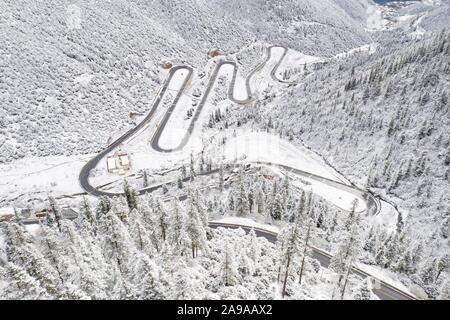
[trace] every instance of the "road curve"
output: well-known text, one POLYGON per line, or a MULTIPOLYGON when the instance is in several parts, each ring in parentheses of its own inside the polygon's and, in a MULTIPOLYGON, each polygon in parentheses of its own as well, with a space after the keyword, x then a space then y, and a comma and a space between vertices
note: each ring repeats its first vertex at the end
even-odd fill
MULTIPOLYGON (((277 167, 287 172, 293 173, 296 175, 323 183, 327 185, 350 193, 362 199, 366 202, 367 211, 371 210, 371 214, 377 214, 381 211, 381 206, 379 200, 370 193, 366 191, 361 189, 354 185, 350 185, 334 180, 324 177, 308 172, 295 168, 285 165, 279 164, 275 164, 270 162, 256 161, 255 164, 260 165, 265 165, 271 167, 277 167)), ((344 207, 340 209, 346 210, 344 207)), ((363 213, 365 210, 358 213, 363 213)))
POLYGON ((238 104, 248 104, 254 100, 250 85, 250 81, 254 74, 262 69, 269 60, 271 55, 268 55, 265 60, 256 66, 247 76, 245 80, 245 84, 248 98, 241 100, 234 98, 234 91, 238 67, 235 61, 223 60, 218 61, 211 75, 205 91, 186 132, 178 146, 171 149, 161 147, 159 143, 162 133, 176 106, 178 99, 175 99, 162 121, 151 141, 151 146, 155 151, 168 153, 181 150, 186 146, 203 109, 207 101, 209 94, 213 87, 222 66, 229 65, 233 66, 233 74, 228 91, 228 99, 238 104))
MULTIPOLYGON (((282 48, 284 51, 282 55, 275 66, 272 69, 270 75, 272 79, 272 80, 288 85, 292 85, 301 84, 306 79, 300 80, 293 80, 295 81, 284 80, 277 77, 276 73, 283 61, 288 52, 288 48, 281 46, 272 46, 267 48, 268 53, 267 53, 270 57, 270 51, 274 48, 282 48)), ((321 62, 312 62, 309 64, 313 65, 321 62)), ((307 63, 306 63, 302 65, 307 65, 307 63)))
POLYGON ((89 179, 90 171, 94 169, 100 161, 103 158, 121 144, 132 136, 141 129, 152 119, 171 80, 176 71, 185 69, 190 74, 187 76, 185 81, 177 96, 178 97, 184 89, 188 79, 191 77, 193 70, 190 66, 175 66, 169 70, 169 75, 164 82, 160 90, 154 100, 150 111, 146 117, 135 127, 125 133, 90 160, 82 167, 79 176, 79 181, 82 188, 87 192, 95 196, 103 195, 98 192, 96 188, 89 183, 89 179))
MULTIPOLYGON (((363 278, 371 277, 370 278, 375 280, 380 286, 371 290, 382 300, 416 300, 416 298, 406 293, 399 290, 387 283, 374 277, 358 268, 352 267, 351 272, 363 278)), ((248 233, 252 228, 258 237, 262 237, 274 244, 277 240, 277 233, 260 228, 257 228, 250 226, 210 221, 208 225, 212 228, 217 228, 221 227, 225 228, 236 229, 240 228, 248 233)), ((311 247, 313 258, 319 261, 322 266, 327 268, 329 266, 332 256, 328 253, 320 249, 313 247, 311 247)))
MULTIPOLYGON (((245 83, 247 95, 248 98, 241 100, 234 98, 234 91, 238 67, 236 62, 228 60, 219 60, 211 75, 205 91, 187 130, 178 146, 174 148, 162 148, 159 143, 164 128, 171 116, 173 111, 177 105, 179 96, 178 95, 167 112, 151 141, 151 145, 154 150, 158 152, 163 152, 167 153, 181 150, 186 146, 193 131, 196 123, 207 101, 210 92, 217 78, 220 69, 225 65, 231 65, 233 68, 233 74, 228 91, 228 99, 238 104, 247 104, 255 100, 251 88, 250 82, 252 78, 257 72, 261 71, 271 58, 272 54, 271 52, 273 48, 281 48, 284 50, 283 54, 277 63, 272 69, 270 74, 273 80, 286 84, 294 84, 297 82, 292 82, 281 80, 276 77, 276 71, 281 64, 288 51, 287 47, 277 46, 271 46, 266 49, 266 58, 260 63, 249 73, 245 79, 245 83)), ((182 91, 180 90, 180 96, 182 91)))
MULTIPOLYGON (((246 85, 248 98, 243 100, 238 100, 234 99, 234 87, 237 71, 237 66, 235 62, 231 61, 219 61, 208 83, 207 87, 200 104, 183 139, 178 147, 174 149, 164 149, 159 147, 158 143, 160 136, 178 101, 192 75, 193 69, 189 66, 176 66, 171 69, 159 92, 153 102, 152 107, 147 116, 134 128, 128 131, 108 146, 84 165, 79 174, 79 181, 82 188, 88 193, 94 196, 105 196, 110 197, 123 195, 123 192, 117 193, 102 191, 91 185, 89 181, 89 173, 96 167, 100 160, 144 127, 153 117, 163 97, 174 74, 178 70, 185 69, 189 73, 172 104, 167 111, 152 140, 152 146, 156 151, 165 152, 170 152, 183 148, 186 144, 203 107, 207 100, 209 93, 215 82, 219 71, 222 65, 229 64, 234 65, 233 78, 228 93, 228 98, 237 103, 243 104, 251 102, 253 99, 250 86, 250 79, 257 71, 261 70, 271 57, 271 50, 274 46, 268 48, 266 58, 246 77, 246 85)), ((261 163, 259 164, 275 165, 293 173, 322 182, 327 184, 353 193, 365 199, 369 208, 369 202, 373 200, 374 205, 378 204, 375 198, 369 194, 355 187, 316 175, 294 168, 282 165, 270 163, 261 163)), ((382 287, 376 292, 379 297, 383 299, 414 299, 414 298, 380 281, 382 287)), ((271 75, 274 80, 285 83, 290 83, 279 79, 275 75, 276 70, 287 53, 287 49, 283 47, 285 51, 279 61, 272 70, 271 75)), ((258 235, 262 236, 272 242, 276 241, 276 234, 270 233, 269 231, 259 230, 258 235)), ((157 185, 138 190, 138 194, 150 193, 162 187, 164 184, 157 185)), ((327 260, 326 253, 322 252, 318 249, 313 249, 320 262, 325 264, 327 260)), ((226 227, 235 228, 240 227, 249 229, 249 227, 241 226, 232 226, 210 222, 211 227, 226 227)), ((218 168, 210 171, 198 174, 199 175, 208 175, 218 172, 218 168)), ((354 268, 354 272, 356 272, 363 276, 370 276, 360 270, 354 268)), ((183 180, 188 181, 189 177, 183 180)), ((179 198, 186 198, 185 195, 179 198)), ((379 210, 379 206, 375 210, 379 210)))

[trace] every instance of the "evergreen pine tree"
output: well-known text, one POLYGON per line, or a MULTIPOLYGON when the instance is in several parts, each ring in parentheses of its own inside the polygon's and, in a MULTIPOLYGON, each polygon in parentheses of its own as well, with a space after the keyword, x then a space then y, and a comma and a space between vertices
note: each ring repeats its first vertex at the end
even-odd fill
POLYGON ((124 191, 127 204, 130 212, 134 209, 137 209, 138 205, 137 198, 137 194, 135 190, 129 185, 127 180, 125 180, 124 183, 124 191))
POLYGON ((135 269, 133 273, 133 282, 137 292, 137 299, 148 300, 163 299, 164 297, 162 288, 160 287, 160 283, 158 277, 157 267, 153 261, 145 254, 140 254, 138 257, 135 269))
POLYGON ((223 169, 222 165, 220 165, 219 170, 219 188, 220 192, 222 192, 224 187, 224 176, 223 169))
POLYGON ((186 221, 185 215, 181 210, 176 202, 174 202, 173 207, 171 214, 170 220, 171 222, 169 226, 169 240, 173 247, 176 252, 183 253, 183 244, 186 236, 185 233, 186 232, 185 227, 185 219, 186 221))
POLYGON ((198 209, 194 204, 190 203, 188 210, 187 235, 189 239, 192 252, 192 257, 195 258, 198 254, 198 250, 206 250, 206 232, 200 219, 198 209))
POLYGON ((148 175, 146 170, 144 170, 142 171, 143 183, 143 187, 146 188, 149 186, 148 179, 148 175))
POLYGON ((308 217, 307 220, 306 225, 305 223, 304 228, 306 228, 305 232, 303 232, 304 234, 302 246, 302 259, 300 264, 299 279, 299 284, 301 284, 302 280, 303 274, 306 258, 309 252, 309 244, 312 234, 312 227, 313 221, 311 217, 308 217))
POLYGON ((133 209, 130 214, 129 220, 130 222, 129 227, 129 233, 131 236, 137 249, 142 253, 149 255, 153 255, 154 249, 153 244, 151 240, 151 236, 149 230, 145 228, 142 218, 141 213, 137 209, 133 209))
POLYGON ((96 210, 96 216, 97 222, 102 216, 107 214, 111 208, 111 203, 110 199, 104 196, 101 197, 96 210))
POLYGON ((86 197, 83 197, 82 200, 80 207, 80 217, 83 222, 85 221, 90 231, 95 236, 97 233, 97 218, 92 211, 89 203, 86 197))
POLYGON ((354 299, 357 300, 371 300, 372 296, 372 292, 370 288, 370 282, 369 278, 367 278, 363 280, 356 289, 354 295, 354 299))
POLYGON ((16 300, 31 300, 48 299, 52 298, 34 277, 27 273, 25 269, 13 263, 8 263, 2 273, 3 273, 2 277, 5 281, 6 286, 2 288, 2 298, 7 299, 16 300))
POLYGON ((61 231, 61 221, 62 217, 61 210, 57 204, 56 205, 56 200, 52 197, 50 196, 48 197, 49 201, 50 207, 59 231, 61 231))
POLYGON ((238 273, 233 256, 230 252, 229 248, 227 243, 225 248, 224 261, 223 259, 222 268, 222 281, 225 286, 231 286, 235 284, 237 280, 238 273))

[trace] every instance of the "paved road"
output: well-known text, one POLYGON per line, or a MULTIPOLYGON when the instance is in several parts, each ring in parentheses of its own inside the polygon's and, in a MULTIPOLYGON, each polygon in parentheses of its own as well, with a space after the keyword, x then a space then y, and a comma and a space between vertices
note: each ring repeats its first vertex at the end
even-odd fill
MULTIPOLYGON (((399 290, 385 282, 375 279, 378 285, 372 291, 382 300, 415 300, 416 298, 406 293, 399 290)), ((211 221, 208 225, 212 228, 219 228, 219 227, 235 229, 240 228, 248 233, 252 229, 254 229, 256 236, 266 238, 270 243, 275 243, 277 239, 277 233, 258 228, 253 228, 249 226, 216 222, 211 221)), ((312 248, 312 257, 320 262, 323 267, 328 267, 332 256, 328 253, 317 248, 312 248)), ((351 272, 363 278, 370 277, 374 279, 371 275, 357 268, 353 267, 351 272)))
POLYGON ((288 84, 295 84, 295 82, 291 82, 278 79, 276 76, 276 72, 287 53, 288 49, 284 47, 276 46, 271 46, 266 49, 266 58, 260 63, 249 73, 245 79, 247 98, 241 100, 234 97, 235 82, 236 82, 238 66, 235 61, 222 60, 218 61, 211 75, 205 91, 186 132, 178 146, 174 148, 165 148, 160 146, 159 141, 166 125, 172 114, 185 87, 181 90, 165 115, 155 134, 152 139, 151 144, 152 148, 156 151, 170 153, 168 152, 178 151, 184 148, 188 142, 197 121, 206 103, 210 93, 215 83, 220 70, 223 66, 230 65, 233 67, 233 75, 229 86, 228 95, 228 99, 238 104, 247 104, 255 100, 254 99, 251 88, 250 81, 255 74, 263 69, 272 56, 271 52, 273 48, 280 48, 284 50, 283 55, 271 71, 271 76, 273 80, 288 84))
MULTIPOLYGON (((281 83, 289 85, 293 85, 302 83, 305 79, 305 77, 302 81, 298 80, 293 81, 285 80, 281 79, 277 77, 276 73, 278 69, 279 68, 288 52, 288 49, 285 47, 276 46, 272 46, 267 48, 267 55, 271 56, 271 50, 274 48, 280 48, 284 50, 283 54, 282 55, 277 63, 271 71, 270 75, 272 79, 273 80, 278 82, 281 83)), ((314 63, 310 63, 310 64, 314 64, 318 62, 312 62, 314 63)), ((306 64, 307 63, 303 64, 306 65, 306 64)))
POLYGON ((272 70, 271 71, 270 75, 272 79, 273 80, 281 83, 288 84, 297 84, 300 82, 294 81, 290 81, 279 79, 276 75, 276 73, 278 69, 282 63, 286 55, 287 55, 288 49, 284 47, 274 46, 267 48, 269 57, 271 53, 271 50, 274 48, 281 48, 283 49, 283 53, 279 60, 272 70))
POLYGON ((266 59, 252 70, 248 75, 245 80, 247 99, 240 100, 234 98, 234 91, 237 74, 237 64, 233 61, 219 60, 211 75, 205 91, 198 106, 197 107, 189 126, 186 132, 178 146, 172 149, 161 147, 159 143, 161 135, 177 104, 179 96, 183 92, 180 90, 179 94, 172 104, 162 121, 152 139, 151 144, 153 149, 159 152, 165 152, 167 153, 181 150, 186 146, 203 109, 206 103, 210 93, 215 83, 220 70, 223 66, 230 65, 233 67, 233 76, 229 86, 228 95, 228 99, 239 104, 246 104, 252 102, 254 99, 251 92, 250 81, 254 74, 262 69, 270 58, 270 54, 266 59))
MULTIPOLYGON (((374 196, 370 193, 358 188, 358 187, 324 177, 292 167, 280 164, 276 164, 268 162, 257 161, 255 164, 281 168, 282 169, 287 172, 293 173, 296 175, 323 183, 327 185, 347 192, 352 194, 366 202, 367 209, 370 210, 371 214, 378 214, 381 209, 381 205, 379 199, 374 196)), ((366 212, 363 209, 360 213, 366 212)))
MULTIPOLYGON (((97 196, 106 195, 99 191, 89 183, 89 179, 90 171, 94 169, 100 161, 103 158, 145 126, 153 117, 162 99, 175 72, 179 70, 187 70, 188 73, 187 80, 191 77, 193 70, 190 66, 175 66, 170 70, 169 75, 163 84, 153 103, 152 107, 150 111, 143 121, 139 123, 136 127, 128 131, 108 146, 86 164, 83 167, 79 175, 79 181, 82 188, 91 195, 97 196)), ((178 99, 188 81, 185 81, 181 89, 177 95, 178 99)))
MULTIPOLYGON (((152 146, 155 150, 163 152, 171 152, 183 148, 186 144, 203 107, 216 80, 219 70, 223 65, 230 64, 234 67, 233 78, 228 91, 228 98, 235 102, 243 104, 251 102, 253 98, 251 93, 250 82, 251 77, 258 71, 261 70, 271 57, 271 49, 274 47, 269 47, 264 61, 257 66, 246 78, 246 86, 248 98, 244 100, 236 100, 234 97, 234 87, 237 71, 237 66, 235 62, 229 61, 219 61, 211 76, 205 92, 192 120, 188 130, 177 148, 173 149, 166 149, 160 148, 158 143, 161 134, 192 75, 193 69, 188 66, 176 66, 171 69, 168 76, 155 99, 148 115, 134 128, 127 132, 112 143, 87 163, 82 169, 79 176, 80 184, 85 191, 94 196, 105 196, 110 197, 124 194, 122 193, 114 193, 99 190, 90 184, 89 179, 90 172, 96 167, 100 160, 144 127, 153 117, 163 97, 174 74, 178 70, 185 69, 188 73, 182 86, 158 128, 152 140, 152 146)), ((319 176, 294 168, 283 165, 276 164, 277 166, 301 176, 317 180, 337 188, 350 192, 365 199, 369 208, 371 200, 376 207, 375 210, 379 210, 379 204, 373 196, 355 187, 319 176)), ((389 286, 385 284, 377 291, 373 290, 381 299, 412 299, 409 295, 389 286)), ((313 249, 314 255, 322 264, 327 266, 329 263, 329 255, 317 249, 313 249)), ((263 230, 258 230, 257 234, 266 238, 272 242, 276 241, 276 234, 263 230)), ((165 184, 161 184, 138 190, 138 194, 150 193, 162 187, 165 184)), ((272 71, 271 75, 275 80, 280 81, 275 75, 276 70, 287 53, 287 49, 284 47, 285 51, 277 64, 272 71)), ((213 227, 234 227, 226 224, 209 223, 213 227)), ((200 173, 200 175, 207 175, 215 173, 219 170, 215 169, 208 172, 200 173)), ((361 270, 354 269, 354 272, 367 276, 361 270)), ((273 165, 273 163, 261 163, 258 164, 273 165)), ((187 196, 181 196, 180 199, 185 199, 187 196)), ((248 227, 241 227, 248 230, 248 227)), ((190 180, 187 177, 185 181, 190 180)))

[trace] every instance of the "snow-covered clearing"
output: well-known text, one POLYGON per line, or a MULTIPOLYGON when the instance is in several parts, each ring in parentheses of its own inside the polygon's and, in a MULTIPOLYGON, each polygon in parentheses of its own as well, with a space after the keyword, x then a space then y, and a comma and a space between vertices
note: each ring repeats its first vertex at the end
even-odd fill
POLYGON ((379 213, 377 215, 373 217, 373 223, 380 226, 381 227, 388 232, 395 232, 396 230, 396 225, 398 212, 397 211, 392 205, 385 201, 381 201, 381 209, 379 213))
MULTIPOLYGON (((327 165, 316 155, 304 147, 298 147, 286 140, 282 139, 275 135, 264 132, 244 132, 228 140, 226 144, 222 146, 218 154, 214 154, 220 158, 230 162, 265 162, 284 165, 340 182, 346 182, 345 178, 341 176, 333 169, 327 165)), ((337 206, 345 210, 350 210, 352 201, 357 198, 354 194, 312 179, 302 177, 294 182, 296 185, 304 189, 310 190, 314 193, 328 200, 337 206)), ((357 211, 362 211, 366 209, 365 201, 359 197, 358 202, 357 211)), ((282 170, 277 168, 271 167, 276 172, 283 174, 282 170)), ((297 178, 293 173, 291 176, 297 178)))
MULTIPOLYGON (((168 149, 173 149, 177 147, 186 133, 192 119, 186 119, 186 114, 188 109, 192 108, 192 98, 186 94, 182 94, 176 106, 171 114, 166 126, 164 129, 159 141, 159 146, 168 149)), ((160 123, 156 125, 160 126, 160 123)))
POLYGON ((77 83, 81 85, 85 85, 89 84, 89 82, 93 79, 94 75, 86 73, 84 73, 74 79, 74 83, 77 83))
POLYGON ((324 58, 315 56, 307 55, 297 51, 289 49, 286 54, 278 68, 276 72, 277 78, 281 79, 283 78, 283 74, 286 69, 292 69, 296 67, 300 67, 301 65, 310 64, 321 62, 323 62, 326 60, 324 58))
POLYGON ((168 86, 167 91, 174 91, 173 94, 175 94, 181 89, 183 84, 188 76, 188 71, 185 69, 180 69, 175 71, 168 86))
POLYGON ((42 227, 38 224, 32 224, 30 225, 25 225, 25 229, 33 236, 36 236, 40 230, 40 227, 42 227))
POLYGON ((269 162, 288 166, 341 182, 341 178, 338 173, 328 166, 315 154, 306 148, 296 146, 284 139, 279 138, 279 136, 265 132, 247 132, 236 132, 236 136, 229 139, 224 146, 222 146, 220 151, 227 161, 237 161, 242 158, 246 162, 269 162))
POLYGON ((271 54, 270 58, 260 72, 259 72, 252 78, 251 83, 251 87, 254 92, 256 96, 265 90, 270 86, 274 84, 270 76, 271 71, 280 60, 283 55, 284 51, 283 47, 272 47, 270 50, 271 54))
POLYGON ((301 177, 301 180, 296 180, 293 184, 307 191, 311 191, 312 193, 317 195, 323 198, 332 203, 338 207, 349 212, 352 207, 352 203, 356 198, 358 201, 356 211, 359 212, 363 212, 366 208, 366 204, 365 200, 348 191, 342 190, 336 187, 330 186, 324 183, 315 180, 301 177), (305 185, 304 181, 309 182, 305 185))
POLYGON ((366 31, 378 31, 386 29, 389 24, 389 21, 384 18, 381 10, 379 6, 373 5, 368 5, 367 8, 367 19, 366 23, 367 27, 366 31))
POLYGON ((239 100, 244 100, 248 98, 249 98, 247 90, 246 91, 245 79, 241 73, 240 74, 240 70, 238 70, 236 75, 235 84, 233 90, 233 98, 239 100))
POLYGON ((45 197, 49 194, 55 197, 61 195, 78 193, 83 192, 78 182, 78 176, 81 169, 87 160, 94 156, 90 155, 74 156, 68 156, 31 157, 18 160, 12 163, 4 164, 0 165, 0 192, 1 198, 0 202, 8 202, 23 196, 29 197, 32 195, 45 197))
POLYGON ((378 43, 371 43, 366 45, 365 45, 355 48, 352 49, 342 53, 335 55, 335 58, 343 58, 347 57, 356 53, 365 52, 369 53, 367 54, 371 54, 375 53, 378 46, 378 43))

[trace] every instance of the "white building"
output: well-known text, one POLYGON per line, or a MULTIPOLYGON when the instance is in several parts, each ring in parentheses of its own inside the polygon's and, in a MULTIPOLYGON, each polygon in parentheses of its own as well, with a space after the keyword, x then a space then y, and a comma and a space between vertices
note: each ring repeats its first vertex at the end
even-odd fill
POLYGON ((122 152, 120 153, 116 153, 112 156, 108 156, 107 159, 107 170, 109 173, 113 173, 124 174, 124 171, 126 171, 130 169, 130 160, 128 154, 122 152))
POLYGON ((8 221, 15 217, 15 211, 13 207, 2 207, 4 208, 0 208, 0 222, 3 221, 8 221))

